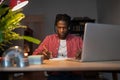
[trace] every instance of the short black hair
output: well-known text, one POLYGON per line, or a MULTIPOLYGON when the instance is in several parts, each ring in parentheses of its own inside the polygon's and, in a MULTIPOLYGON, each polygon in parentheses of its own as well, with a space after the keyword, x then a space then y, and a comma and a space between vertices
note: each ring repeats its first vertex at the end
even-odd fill
POLYGON ((61 20, 66 22, 68 27, 69 26, 70 26, 71 21, 71 17, 69 15, 65 14, 57 14, 55 20, 55 26, 56 26, 58 21, 62 21, 61 20))

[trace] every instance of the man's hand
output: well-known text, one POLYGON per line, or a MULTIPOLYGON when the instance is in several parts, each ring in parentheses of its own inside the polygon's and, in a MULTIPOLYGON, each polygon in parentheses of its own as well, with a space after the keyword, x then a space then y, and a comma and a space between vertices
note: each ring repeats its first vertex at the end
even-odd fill
POLYGON ((52 52, 48 51, 49 50, 45 47, 47 46, 43 46, 44 50, 42 52, 43 56, 44 54, 44 59, 48 59, 52 58, 52 52))
POLYGON ((52 58, 52 53, 48 51, 43 51, 42 54, 44 55, 44 59, 48 59, 52 58))
POLYGON ((80 60, 81 59, 82 49, 81 49, 76 53, 75 58, 75 59, 80 60))

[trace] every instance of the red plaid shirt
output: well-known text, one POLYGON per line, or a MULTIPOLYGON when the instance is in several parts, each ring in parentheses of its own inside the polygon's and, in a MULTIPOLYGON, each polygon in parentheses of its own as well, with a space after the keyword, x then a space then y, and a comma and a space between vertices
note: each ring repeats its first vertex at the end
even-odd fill
MULTIPOLYGON (((60 40, 57 34, 53 34, 48 36, 47 36, 39 46, 33 53, 33 55, 36 55, 40 53, 44 50, 44 47, 42 46, 46 46, 47 50, 53 53, 52 54, 52 55, 55 59, 58 55, 58 51, 60 42, 60 40)), ((71 35, 73 34, 68 34, 68 35, 66 39, 67 49, 67 56, 68 58, 72 58, 76 56, 75 55, 79 49, 80 50, 82 47, 82 40, 79 36, 71 35)))

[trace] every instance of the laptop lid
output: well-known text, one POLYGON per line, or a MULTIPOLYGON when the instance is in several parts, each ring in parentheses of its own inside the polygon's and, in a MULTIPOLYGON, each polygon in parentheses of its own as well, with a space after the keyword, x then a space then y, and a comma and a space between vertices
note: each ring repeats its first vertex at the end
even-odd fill
POLYGON ((85 29, 83 43, 83 47, 82 52, 81 61, 107 61, 116 60, 120 60, 120 26, 118 25, 101 24, 96 23, 89 23, 85 24, 85 29))

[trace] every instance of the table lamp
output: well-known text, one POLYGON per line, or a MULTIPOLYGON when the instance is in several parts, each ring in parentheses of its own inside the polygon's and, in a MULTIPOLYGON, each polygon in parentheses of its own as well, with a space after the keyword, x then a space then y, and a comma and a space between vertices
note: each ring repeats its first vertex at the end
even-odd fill
POLYGON ((3 4, 1 3, 5 0, 0 0, 0 4, 3 4))
POLYGON ((23 7, 28 4, 28 0, 10 0, 10 7, 12 10, 13 11, 17 10, 23 7))
MULTIPOLYGON (((13 11, 17 10, 23 7, 28 4, 29 1, 27 0, 10 0, 9 6, 12 10, 13 11)), ((6 0, 0 0, 0 6, 3 2, 4 1, 6 0)))

